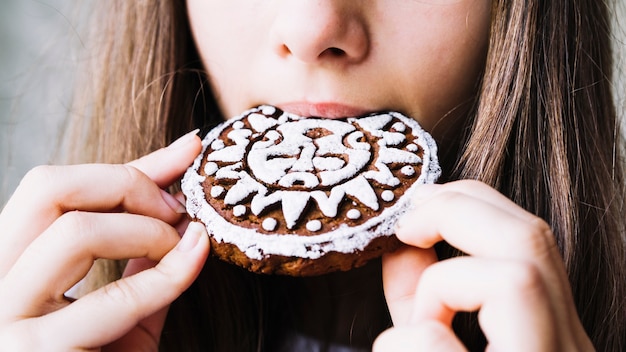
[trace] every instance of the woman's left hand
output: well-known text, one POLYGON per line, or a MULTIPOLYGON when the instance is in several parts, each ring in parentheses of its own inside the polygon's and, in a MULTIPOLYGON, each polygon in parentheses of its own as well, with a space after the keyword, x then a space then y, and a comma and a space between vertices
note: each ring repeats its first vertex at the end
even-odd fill
POLYGON ((399 221, 396 234, 400 240, 410 245, 394 253, 386 255, 383 261, 383 277, 385 292, 394 325, 378 338, 374 346, 375 351, 443 350, 460 351, 465 349, 452 329, 452 319, 458 311, 479 311, 479 323, 487 339, 489 349, 497 351, 590 351, 593 347, 583 328, 574 305, 567 274, 552 231, 543 220, 527 212, 493 189, 476 181, 459 181, 443 185, 429 185, 421 187, 414 200, 415 207, 399 221), (468 255, 438 262, 432 246, 443 239, 468 255))

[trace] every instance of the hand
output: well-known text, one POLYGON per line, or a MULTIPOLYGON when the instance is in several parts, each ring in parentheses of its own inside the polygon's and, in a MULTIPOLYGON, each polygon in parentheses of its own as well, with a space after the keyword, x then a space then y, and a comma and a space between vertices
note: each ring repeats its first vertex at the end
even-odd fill
POLYGON ((183 207, 174 197, 161 190, 177 180, 200 151, 200 140, 191 133, 172 145, 125 165, 85 165, 36 168, 25 177, 0 215, 0 346, 9 350, 97 350, 112 343, 116 350, 132 349, 141 346, 143 350, 156 350, 168 305, 191 284, 201 269, 208 253, 208 240, 203 227, 195 224, 189 226, 182 240, 174 226, 184 225, 183 207), (87 295, 72 303, 63 294, 85 276, 96 258, 120 259, 146 258, 129 262, 127 276, 87 295))
POLYGON ((395 327, 379 336, 374 346, 374 351, 461 351, 465 349, 451 328, 453 316, 459 311, 479 311, 479 323, 487 339, 491 351, 591 351, 593 347, 578 318, 566 272, 551 229, 543 220, 527 212, 488 186, 475 181, 459 181, 443 185, 422 186, 414 200, 415 208, 400 220, 396 234, 400 240, 411 246, 386 256, 383 261, 383 277, 385 292, 395 327), (442 240, 470 255, 437 262, 432 245, 442 240))

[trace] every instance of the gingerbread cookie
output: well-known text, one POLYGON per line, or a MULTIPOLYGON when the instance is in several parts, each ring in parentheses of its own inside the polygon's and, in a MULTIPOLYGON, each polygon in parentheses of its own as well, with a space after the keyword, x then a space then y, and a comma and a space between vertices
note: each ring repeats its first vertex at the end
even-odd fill
POLYGON ((381 113, 357 118, 333 119, 307 118, 284 112, 272 106, 261 106, 223 123, 208 133, 203 141, 203 151, 186 173, 181 185, 187 198, 187 209, 192 218, 205 224, 211 238, 213 255, 256 272, 301 276, 316 275, 338 270, 349 270, 398 247, 399 243, 393 233, 394 224, 410 205, 411 193, 421 184, 434 183, 440 174, 435 142, 414 120, 395 112, 381 113))

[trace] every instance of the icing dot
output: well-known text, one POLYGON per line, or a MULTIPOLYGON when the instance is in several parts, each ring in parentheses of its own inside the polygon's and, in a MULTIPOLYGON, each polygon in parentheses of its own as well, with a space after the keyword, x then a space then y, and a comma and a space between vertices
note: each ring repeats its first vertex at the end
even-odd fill
POLYGON ((214 186, 213 188, 212 186, 210 193, 213 198, 216 198, 223 194, 224 190, 225 189, 221 186, 214 186))
POLYGON ((415 144, 408 144, 406 147, 407 150, 411 152, 417 152, 418 150, 418 146, 415 144))
POLYGON ((271 106, 263 106, 261 112, 265 115, 273 115, 276 111, 275 107, 271 106))
POLYGON ((414 175, 415 174, 415 170, 412 166, 408 165, 407 165, 403 167, 402 166, 401 170, 400 170, 402 174, 409 177, 414 175))
POLYGON ((232 126, 233 126, 234 129, 242 129, 244 127, 244 123, 241 121, 237 121, 235 122, 234 122, 232 126))
POLYGON ((247 209, 246 208, 244 205, 238 205, 233 208, 233 215, 237 216, 235 217, 240 217, 246 214, 247 209))
POLYGON ((381 196, 384 201, 389 202, 394 201, 392 200, 396 197, 395 196, 393 192, 389 190, 386 190, 382 192, 381 196))
POLYGON ((219 168, 217 164, 213 162, 209 162, 207 163, 206 163, 204 168, 205 174, 210 176, 216 173, 219 168))
POLYGON ((361 212, 357 209, 352 209, 347 212, 347 217, 350 219, 355 220, 360 218, 361 216, 361 212))
POLYGON ((224 148, 225 146, 223 141, 219 139, 217 139, 211 143, 211 148, 214 150, 220 150, 224 148))
POLYGON ((321 221, 317 220, 310 220, 306 225, 307 230, 314 232, 318 231, 322 228, 322 224, 321 221))
POLYGON ((277 220, 273 218, 267 218, 262 222, 262 226, 264 230, 268 231, 272 231, 276 229, 277 224, 277 220))

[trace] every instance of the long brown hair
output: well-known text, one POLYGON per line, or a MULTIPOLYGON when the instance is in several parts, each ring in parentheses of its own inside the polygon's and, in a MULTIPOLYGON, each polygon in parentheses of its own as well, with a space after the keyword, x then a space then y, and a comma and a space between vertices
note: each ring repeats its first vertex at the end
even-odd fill
MULTIPOLYGON (((450 171, 449 179, 478 179, 496 188, 526 209, 542 217, 552 226, 568 270, 578 311, 584 326, 599 351, 620 351, 626 349, 626 265, 624 219, 624 180, 621 139, 611 92, 611 50, 608 2, 596 0, 493 0, 492 25, 484 74, 479 83, 474 106, 464 127, 465 136, 453 163, 444 166, 450 171)), ((125 162, 162 146, 188 130, 221 120, 190 33, 184 1, 119 1, 99 2, 98 16, 88 62, 92 62, 76 100, 73 142, 88 161, 125 162)), ((175 349, 185 345, 222 350, 253 350, 262 347, 271 334, 271 304, 263 293, 273 280, 246 274, 210 260, 199 280, 173 306, 163 338, 163 349, 175 349), (189 324, 203 325, 194 329, 175 328, 189 324), (210 336, 205 342, 199 335, 210 336)))

